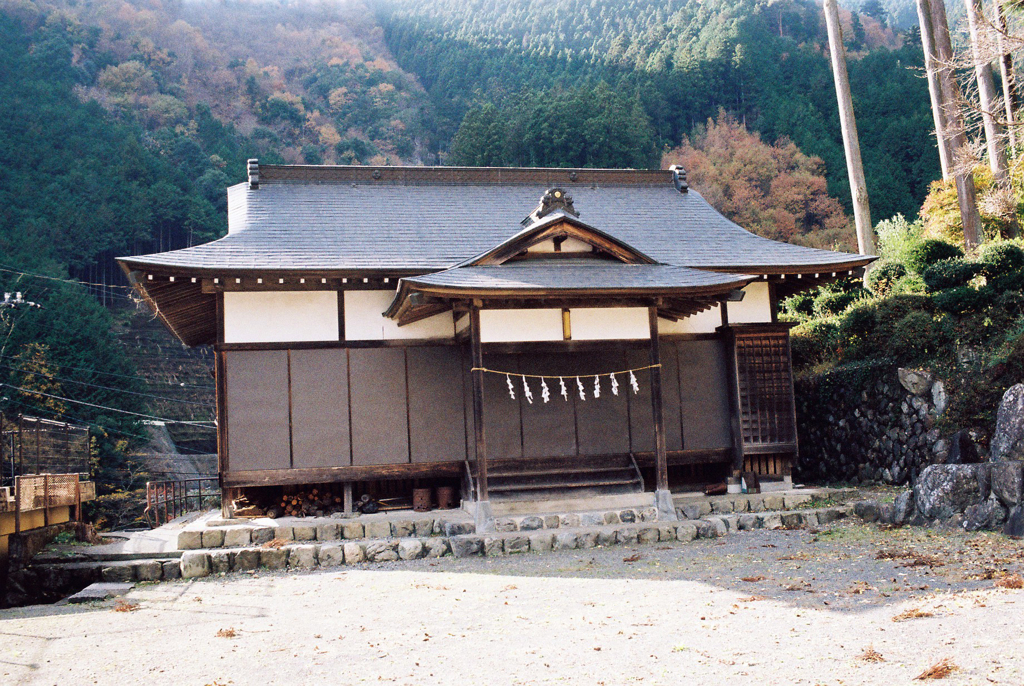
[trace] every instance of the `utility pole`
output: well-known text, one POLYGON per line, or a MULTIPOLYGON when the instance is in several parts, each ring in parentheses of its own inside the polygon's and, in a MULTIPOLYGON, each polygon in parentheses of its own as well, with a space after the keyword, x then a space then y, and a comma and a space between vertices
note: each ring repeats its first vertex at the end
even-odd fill
POLYGON ((861 156, 859 141, 846 63, 846 59, 836 0, 824 0, 824 11, 828 33, 831 59, 838 103, 838 107, 851 192, 858 243, 858 252, 865 255, 874 254, 875 250, 868 195, 861 156))

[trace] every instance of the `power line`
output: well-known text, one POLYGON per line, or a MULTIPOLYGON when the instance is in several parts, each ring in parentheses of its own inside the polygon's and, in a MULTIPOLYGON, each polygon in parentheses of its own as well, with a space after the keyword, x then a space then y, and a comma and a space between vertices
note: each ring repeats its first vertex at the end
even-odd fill
POLYGON ((205 423, 171 419, 140 413, 133 412, 111 407, 63 397, 34 390, 22 388, 10 384, 0 383, 0 387, 6 387, 24 393, 31 395, 37 395, 63 401, 105 410, 173 424, 180 424, 215 430, 216 426, 209 423, 205 423))
MULTIPOLYGON (((160 383, 147 378, 135 375, 130 375, 108 372, 87 368, 61 364, 55 365, 64 369, 94 373, 95 374, 119 378, 139 380, 149 384, 155 384, 160 383)), ((216 387, 211 386, 193 384, 166 382, 169 385, 177 387, 212 390, 216 387)), ((9 361, 19 359, 9 355, 1 359, 5 359, 9 361)))
POLYGON ((131 291, 132 287, 113 284, 94 283, 81 281, 76 279, 66 279, 28 272, 21 271, 7 265, 0 264, 0 271, 41 279, 58 282, 76 285, 117 289, 121 289, 131 291))
POLYGON ((0 364, 0 368, 4 368, 18 373, 27 374, 48 379, 99 389, 149 398, 170 402, 174 402, 209 407, 209 403, 179 399, 170 398, 161 396, 105 386, 59 377, 0 364))

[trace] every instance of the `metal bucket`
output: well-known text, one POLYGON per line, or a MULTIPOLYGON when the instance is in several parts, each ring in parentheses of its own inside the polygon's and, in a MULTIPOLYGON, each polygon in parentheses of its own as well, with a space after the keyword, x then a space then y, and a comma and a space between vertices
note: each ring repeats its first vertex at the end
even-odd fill
POLYGON ((413 491, 413 510, 419 512, 426 512, 431 510, 431 489, 427 488, 415 488, 413 491))
POLYGON ((438 509, 453 509, 455 506, 455 497, 454 488, 450 486, 436 487, 437 502, 438 509))

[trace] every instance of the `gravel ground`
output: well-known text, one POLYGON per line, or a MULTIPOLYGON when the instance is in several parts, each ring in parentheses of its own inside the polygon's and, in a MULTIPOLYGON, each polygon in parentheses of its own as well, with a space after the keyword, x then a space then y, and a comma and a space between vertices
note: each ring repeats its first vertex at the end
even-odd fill
POLYGON ((946 658, 957 667, 941 684, 1024 684, 1024 590, 1007 588, 1024 569, 1024 544, 999 535, 919 529, 884 530, 851 522, 839 522, 821 531, 755 531, 686 544, 628 546, 512 557, 426 560, 301 573, 261 573, 136 587, 119 611, 113 601, 81 606, 38 606, 0 612, 0 684, 141 684, 224 685, 389 683, 396 684, 902 684, 946 658), (870 647, 878 657, 874 661, 863 658, 870 647))

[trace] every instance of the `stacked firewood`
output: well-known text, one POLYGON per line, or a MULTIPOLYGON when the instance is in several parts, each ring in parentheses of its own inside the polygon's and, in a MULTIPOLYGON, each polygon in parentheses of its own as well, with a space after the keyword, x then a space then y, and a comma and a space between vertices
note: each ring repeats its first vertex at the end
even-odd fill
POLYGON ((279 501, 268 508, 267 515, 272 518, 283 516, 323 516, 343 510, 343 500, 341 496, 315 488, 305 491, 301 491, 288 495, 283 495, 279 501))

